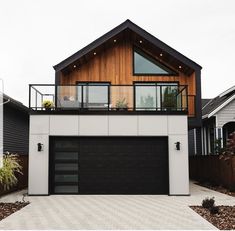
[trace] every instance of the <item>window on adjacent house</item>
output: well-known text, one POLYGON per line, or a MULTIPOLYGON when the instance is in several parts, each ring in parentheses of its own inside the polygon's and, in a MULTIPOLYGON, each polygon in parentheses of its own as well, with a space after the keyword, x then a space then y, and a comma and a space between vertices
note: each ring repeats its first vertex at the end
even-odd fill
POLYGON ((134 71, 133 69, 134 74, 139 75, 175 75, 176 73, 169 68, 162 64, 145 53, 141 51, 134 50, 134 71))

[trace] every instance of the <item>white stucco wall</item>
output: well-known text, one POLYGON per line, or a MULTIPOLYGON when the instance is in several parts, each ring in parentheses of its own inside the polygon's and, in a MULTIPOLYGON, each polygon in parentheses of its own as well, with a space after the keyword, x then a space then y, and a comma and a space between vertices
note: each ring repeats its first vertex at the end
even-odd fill
POLYGON ((169 195, 189 195, 189 180, 188 157, 188 136, 187 115, 179 115, 175 116, 171 115, 167 116, 151 115, 118 115, 120 116, 110 115, 30 115, 30 122, 29 167, 29 195, 40 194, 48 194, 49 166, 49 136, 133 136, 168 136, 169 144, 169 195), (38 153, 37 149, 37 143, 43 143, 43 151, 38 153), (175 145, 178 140, 181 144, 181 150, 177 151, 175 145))

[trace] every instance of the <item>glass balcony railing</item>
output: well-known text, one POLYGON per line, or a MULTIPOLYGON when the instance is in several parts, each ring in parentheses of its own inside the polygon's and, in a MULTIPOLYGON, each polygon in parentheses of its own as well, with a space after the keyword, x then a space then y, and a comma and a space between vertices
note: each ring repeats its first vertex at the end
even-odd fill
MULTIPOLYGON (((29 109, 39 111, 54 110, 69 110, 92 111, 157 111, 162 112, 166 111, 177 112, 188 112, 189 107, 193 108, 194 102, 194 98, 187 93, 187 86, 168 84, 164 85, 139 83, 134 85, 111 85, 107 83, 81 83, 77 85, 53 85, 41 84, 29 85, 29 109)), ((196 112, 192 111, 193 115, 196 112)))

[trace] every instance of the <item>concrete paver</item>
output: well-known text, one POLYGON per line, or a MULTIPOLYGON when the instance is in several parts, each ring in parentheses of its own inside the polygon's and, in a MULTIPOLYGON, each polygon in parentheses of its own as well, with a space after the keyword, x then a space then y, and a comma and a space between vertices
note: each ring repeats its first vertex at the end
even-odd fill
MULTIPOLYGON (((231 205, 235 205, 235 198, 224 194, 219 193, 191 183, 191 196, 176 196, 154 195, 62 195, 40 196, 34 196, 26 197, 31 203, 22 209, 6 218, 0 222, 0 229, 79 229, 192 229, 217 229, 187 206, 191 205, 200 205, 202 200, 206 197, 210 197, 214 196, 217 204, 231 205)), ((23 190, 1 198, 0 201, 11 202, 22 199, 23 190)))

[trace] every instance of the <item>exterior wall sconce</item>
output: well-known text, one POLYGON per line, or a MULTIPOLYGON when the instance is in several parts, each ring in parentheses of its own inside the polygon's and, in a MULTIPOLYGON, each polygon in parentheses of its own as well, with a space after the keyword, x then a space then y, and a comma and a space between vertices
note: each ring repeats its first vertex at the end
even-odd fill
POLYGON ((176 142, 175 144, 176 146, 176 150, 180 150, 180 142, 176 142))
POLYGON ((42 143, 38 143, 37 146, 37 148, 38 152, 44 151, 43 150, 43 144, 42 143))

